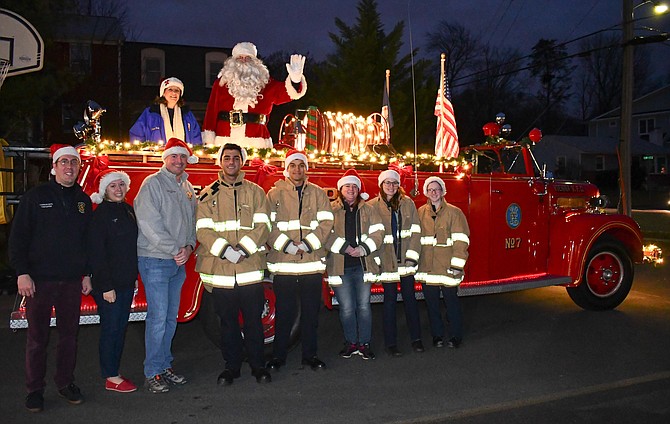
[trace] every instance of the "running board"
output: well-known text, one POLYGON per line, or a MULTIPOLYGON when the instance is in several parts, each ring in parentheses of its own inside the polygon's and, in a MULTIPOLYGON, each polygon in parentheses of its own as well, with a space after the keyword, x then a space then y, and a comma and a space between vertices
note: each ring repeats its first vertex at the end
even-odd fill
POLYGON ((463 283, 459 286, 458 296, 466 296, 501 293, 543 287, 558 285, 563 285, 572 283, 572 278, 568 276, 545 275, 534 279, 515 280, 511 281, 507 280, 502 280, 498 282, 493 282, 489 281, 485 282, 463 283))

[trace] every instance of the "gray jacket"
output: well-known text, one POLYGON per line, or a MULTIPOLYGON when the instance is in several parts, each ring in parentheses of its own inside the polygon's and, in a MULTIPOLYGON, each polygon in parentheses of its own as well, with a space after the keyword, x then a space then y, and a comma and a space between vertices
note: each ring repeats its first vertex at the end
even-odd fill
POLYGON ((197 197, 186 173, 182 175, 182 183, 177 183, 175 175, 170 173, 164 166, 157 172, 149 176, 144 180, 134 201, 134 206, 139 230, 138 239, 138 256, 167 259, 172 259, 182 247, 190 245, 194 248, 196 243, 195 222, 195 213, 197 202, 197 197))

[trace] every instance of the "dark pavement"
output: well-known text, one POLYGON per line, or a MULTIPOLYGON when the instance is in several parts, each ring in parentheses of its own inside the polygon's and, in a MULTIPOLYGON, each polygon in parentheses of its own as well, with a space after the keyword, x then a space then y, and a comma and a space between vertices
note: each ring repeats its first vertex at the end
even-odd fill
MULTIPOLYGON (((71 407, 58 397, 51 381, 54 357, 51 353, 45 412, 33 415, 23 408, 23 361, 25 332, 10 332, 4 319, 0 331, 0 376, 0 415, 6 423, 112 423, 137 422, 188 423, 300 423, 304 422, 343 423, 424 422, 490 423, 535 422, 568 423, 667 423, 670 417, 670 269, 638 265, 632 293, 616 311, 586 312, 574 305, 563 288, 553 287, 513 293, 463 298, 466 338, 460 349, 433 349, 430 343, 424 303, 420 303, 426 353, 411 354, 401 305, 399 311, 400 348, 406 355, 392 359, 382 352, 381 305, 374 305, 374 348, 378 358, 368 362, 357 356, 347 360, 338 357, 342 336, 336 311, 322 311, 320 331, 320 356, 330 367, 322 373, 299 369, 299 351, 291 352, 287 367, 273 375, 273 383, 259 386, 244 368, 242 377, 226 389, 215 384, 223 365, 219 352, 205 337, 198 319, 179 326, 173 349, 176 370, 190 378, 188 384, 157 396, 144 391, 128 394, 106 392, 97 365, 98 326, 81 326, 77 381, 86 396, 86 404, 71 407)), ((122 367, 123 374, 140 384, 142 377, 144 323, 130 324, 122 367)), ((14 297, 0 295, 0 312, 6 318, 14 297)), ((660 241, 661 247, 670 252, 670 242, 660 241)), ((58 339, 53 332, 52 349, 58 339)))

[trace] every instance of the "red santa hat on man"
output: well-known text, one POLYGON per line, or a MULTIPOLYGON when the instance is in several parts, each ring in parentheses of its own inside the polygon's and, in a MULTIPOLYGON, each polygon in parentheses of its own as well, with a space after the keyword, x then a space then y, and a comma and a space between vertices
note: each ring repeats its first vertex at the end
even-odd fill
POLYGON ((308 171, 308 160, 306 154, 302 151, 294 150, 290 150, 287 154, 284 163, 284 168, 283 175, 287 178, 289 178, 288 167, 291 162, 295 160, 301 160, 305 165, 305 170, 308 171))
POLYGON ((446 194, 446 189, 445 182, 440 178, 435 176, 431 176, 425 180, 423 187, 423 193, 426 197, 428 193, 427 191, 428 187, 431 183, 435 182, 439 184, 442 190, 442 195, 446 194))
POLYGON ((165 78, 160 84, 159 89, 159 97, 163 97, 165 90, 170 87, 175 87, 179 88, 181 92, 181 96, 185 95, 184 94, 184 85, 182 81, 175 77, 165 78))
POLYGON ((253 43, 249 42, 241 42, 236 44, 232 50, 232 57, 247 56, 257 57, 257 48, 253 43))
MULTIPOLYGON (((69 155, 74 156, 81 161, 80 155, 77 150, 73 146, 65 144, 53 144, 50 148, 50 153, 52 157, 52 163, 55 164, 59 158, 65 155, 69 155)), ((55 171, 52 167, 51 174, 55 176, 55 171)))
POLYGON ((98 174, 95 179, 94 185, 96 192, 92 193, 90 197, 93 203, 99 204, 103 201, 106 190, 109 184, 117 180, 121 180, 125 182, 127 187, 130 187, 130 178, 127 173, 118 170, 110 169, 106 169, 98 174))
POLYGON ((356 170, 352 168, 346 171, 342 177, 338 180, 337 184, 338 192, 346 184, 353 184, 357 186, 359 190, 359 196, 364 200, 369 200, 369 193, 365 192, 365 188, 356 170))
POLYGON ((167 156, 175 154, 183 154, 188 156, 187 162, 190 164, 198 163, 199 159, 198 156, 194 155, 190 147, 183 141, 177 138, 173 138, 169 139, 162 154, 162 158, 164 161, 167 156))

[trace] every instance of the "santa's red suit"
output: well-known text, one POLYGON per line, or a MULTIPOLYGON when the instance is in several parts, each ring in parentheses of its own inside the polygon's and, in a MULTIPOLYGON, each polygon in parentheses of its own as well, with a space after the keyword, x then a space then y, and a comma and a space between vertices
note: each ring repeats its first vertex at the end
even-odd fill
MULTIPOLYGON (((203 127, 205 132, 203 142, 207 144, 222 145, 226 143, 234 143, 246 148, 269 148, 273 146, 271 137, 266 125, 269 116, 274 105, 286 103, 303 97, 306 92, 306 82, 304 75, 297 91, 289 77, 283 83, 271 78, 258 97, 258 103, 253 107, 246 107, 240 112, 257 115, 265 115, 264 123, 248 123, 237 126, 231 127, 229 116, 222 117, 221 114, 229 115, 230 111, 234 110, 235 99, 229 93, 227 85, 220 86, 218 78, 214 83, 207 107, 203 127), (214 134, 210 133, 215 132, 215 139, 211 139, 214 134)), ((259 122, 264 118, 258 118, 259 122)))

